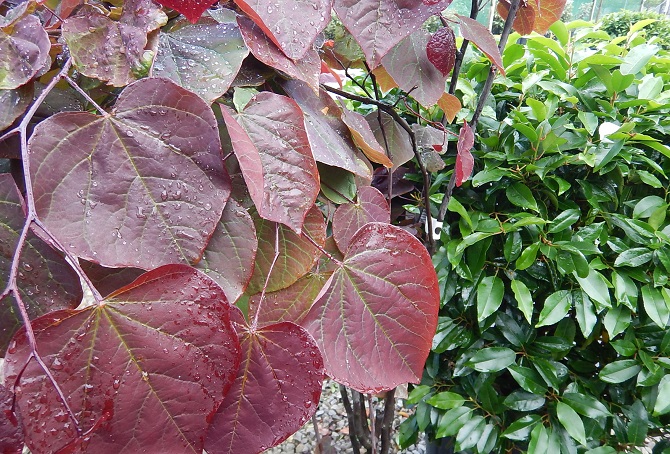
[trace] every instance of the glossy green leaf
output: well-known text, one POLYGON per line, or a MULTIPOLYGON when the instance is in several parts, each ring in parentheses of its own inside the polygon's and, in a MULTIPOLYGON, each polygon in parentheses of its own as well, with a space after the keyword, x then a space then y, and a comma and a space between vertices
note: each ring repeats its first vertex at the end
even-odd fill
POLYGON ((531 210, 537 212, 538 208, 537 202, 534 197, 530 189, 522 183, 517 182, 509 186, 506 190, 506 194, 509 201, 513 204, 522 208, 531 210))
POLYGON ((594 302, 599 303, 603 307, 610 307, 612 306, 610 298, 609 287, 609 283, 601 273, 593 269, 591 269, 588 275, 584 278, 580 277, 575 272, 575 278, 584 291, 594 302))
POLYGON ((552 325, 563 319, 572 305, 573 299, 571 291, 565 290, 561 290, 551 294, 546 299, 538 320, 536 327, 552 325))
POLYGON ((556 409, 558 419, 569 434, 572 437, 583 445, 587 444, 584 425, 582 420, 578 414, 568 405, 560 401, 558 401, 556 409))
POLYGON ((460 428, 456 436, 456 442, 460 450, 466 450, 475 446, 480 439, 486 426, 486 421, 481 415, 474 416, 460 428))
POLYGON ((670 410, 670 375, 665 375, 661 380, 658 386, 658 393, 654 407, 653 411, 655 415, 660 415, 667 414, 670 410))
POLYGON ((620 267, 624 266, 637 267, 641 266, 649 262, 652 258, 653 251, 646 248, 633 248, 625 251, 620 254, 616 259, 614 263, 614 267, 620 267))
POLYGON ((465 400, 461 395, 453 392, 445 391, 437 394, 426 400, 427 403, 437 408, 444 409, 450 409, 459 407, 464 404, 465 400))
POLYGON ((642 286, 642 297, 645 311, 655 324, 661 328, 665 328, 667 326, 670 315, 670 310, 661 290, 648 285, 642 286))
POLYGON ((525 412, 536 410, 542 407, 546 400, 544 396, 517 390, 507 396, 504 401, 504 405, 514 410, 525 412))
POLYGON ((504 347, 488 347, 480 350, 472 356, 466 364, 478 371, 483 372, 497 372, 513 364, 516 358, 516 353, 511 349, 504 347))
POLYGON ((580 210, 576 209, 570 209, 562 212, 553 220, 548 231, 550 233, 557 233, 562 231, 568 228, 578 221, 581 215, 580 210))
POLYGON ((567 392, 563 396, 562 401, 578 413, 582 415, 596 420, 600 420, 612 416, 612 415, 602 402, 592 395, 580 393, 567 392))
POLYGON ((578 290, 572 293, 576 318, 581 331, 585 338, 588 338, 595 327, 597 320, 598 321, 594 307, 589 297, 582 291, 578 290))
POLYGON ((515 263, 517 270, 523 270, 531 266, 535 261, 540 247, 540 243, 533 243, 523 250, 518 258, 515 263))
POLYGON ((541 422, 539 415, 527 415, 520 418, 509 425, 501 435, 502 437, 513 440, 523 441, 527 440, 532 430, 537 424, 541 422))
POLYGON ((623 360, 615 361, 606 365, 600 372, 599 375, 600 379, 608 383, 621 383, 632 378, 638 374, 642 368, 636 360, 630 359, 628 360, 623 360))
POLYGON ((478 320, 481 322, 495 312, 501 305, 504 293, 504 284, 502 280, 496 276, 487 276, 481 280, 477 288, 477 308, 478 320))
POLYGON ((532 394, 543 395, 546 393, 547 389, 543 379, 537 372, 529 368, 521 366, 512 365, 507 368, 517 383, 526 391, 532 394))
POLYGON ((456 435, 460 429, 472 416, 472 409, 467 407, 462 406, 450 410, 443 414, 438 421, 437 425, 436 438, 441 438, 456 435))
POLYGON ((624 59, 621 65, 621 73, 625 75, 628 74, 637 74, 649 61, 658 51, 658 46, 648 44, 644 43, 631 49, 624 59))
POLYGON ((611 339, 622 333, 627 329, 631 322, 631 313, 629 309, 622 305, 618 305, 608 310, 604 318, 603 323, 611 339))
POLYGON ((518 280, 512 280, 510 285, 515 297, 518 307, 524 315, 529 324, 532 323, 533 309, 533 301, 531 293, 527 286, 522 281, 518 280))

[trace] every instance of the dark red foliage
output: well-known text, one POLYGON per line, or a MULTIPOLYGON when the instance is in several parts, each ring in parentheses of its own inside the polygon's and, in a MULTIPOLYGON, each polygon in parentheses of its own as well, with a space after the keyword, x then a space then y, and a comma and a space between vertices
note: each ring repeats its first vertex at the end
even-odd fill
POLYGON ((451 27, 443 27, 434 33, 426 45, 427 57, 444 76, 448 75, 454 67, 456 54, 455 36, 451 27))

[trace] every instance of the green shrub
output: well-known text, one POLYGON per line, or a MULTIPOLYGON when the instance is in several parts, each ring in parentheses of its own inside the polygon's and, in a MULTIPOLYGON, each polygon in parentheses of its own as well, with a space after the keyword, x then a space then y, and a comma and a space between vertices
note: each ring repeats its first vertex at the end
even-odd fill
MULTIPOLYGON (((453 437, 457 452, 614 453, 643 445, 649 436, 662 434, 670 419, 670 229, 668 176, 670 171, 670 86, 665 76, 670 69, 668 54, 647 43, 632 40, 630 51, 610 44, 608 38, 590 28, 578 27, 571 33, 559 23, 552 28, 559 40, 536 36, 521 46, 513 35, 503 55, 507 75, 496 78, 492 96, 477 127, 475 177, 453 192, 434 262, 441 282, 442 302, 439 325, 421 385, 414 387, 408 402, 417 405, 415 414, 401 426, 400 440, 407 446, 424 430, 432 439, 453 437)), ((460 94, 480 91, 489 68, 480 61, 468 61, 460 94)), ((463 96, 466 119, 475 107, 463 96)), ((441 187, 432 195, 439 200, 441 187)))
POLYGON ((667 16, 657 13, 649 11, 641 12, 637 11, 624 10, 606 15, 602 18, 601 25, 601 29, 605 31, 612 37, 627 36, 632 25, 644 20, 656 20, 645 26, 645 30, 648 37, 657 37, 659 45, 666 50, 670 50, 670 21, 667 16))

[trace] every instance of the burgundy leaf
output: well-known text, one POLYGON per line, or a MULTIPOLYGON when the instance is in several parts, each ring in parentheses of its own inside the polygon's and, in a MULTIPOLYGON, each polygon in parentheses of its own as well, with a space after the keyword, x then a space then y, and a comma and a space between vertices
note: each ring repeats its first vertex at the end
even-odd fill
POLYGON ((193 23, 197 22, 201 16, 208 8, 214 4, 218 0, 156 0, 156 2, 175 10, 184 15, 187 19, 193 23))
POLYGON ((24 446, 24 441, 23 428, 21 422, 20 415, 16 414, 14 410, 14 396, 12 392, 0 384, 0 452, 4 454, 21 454, 24 446))
POLYGON ((297 104, 289 98, 269 92, 261 92, 251 99, 242 113, 236 115, 228 108, 222 105, 222 114, 232 141, 234 150, 252 198, 260 216, 268 220, 282 223, 299 233, 306 215, 311 208, 319 192, 319 178, 315 160, 313 158, 304 124, 302 112, 297 104))
POLYGON ((447 26, 436 31, 429 40, 426 46, 427 58, 444 76, 448 75, 454 67, 456 54, 455 36, 453 30, 447 26))
POLYGON ((397 44, 406 37, 415 32, 429 17, 442 11, 450 4, 452 0, 441 0, 428 4, 412 0, 334 0, 334 8, 338 16, 348 30, 358 42, 366 56, 367 62, 373 69, 381 63, 381 59, 397 44))
POLYGON ((379 143, 366 119, 362 115, 357 112, 349 110, 344 106, 342 109, 342 119, 348 128, 350 132, 354 142, 361 150, 369 160, 383 165, 388 168, 393 167, 394 163, 388 157, 383 146, 379 143))
POLYGON ((443 151, 442 148, 446 147, 447 133, 431 126, 424 126, 416 123, 412 125, 412 129, 415 135, 417 146, 422 149, 432 149, 436 151, 443 151))
POLYGON ((0 29, 0 90, 15 89, 31 80, 31 79, 44 73, 49 69, 51 62, 49 54, 51 46, 49 38, 38 17, 33 15, 27 15, 6 29, 0 29))
POLYGON ((298 60, 304 57, 307 52, 311 50, 315 39, 324 29, 330 21, 332 0, 284 0, 280 1, 274 0, 235 0, 235 2, 263 31, 282 51, 286 56, 293 60, 298 60))
POLYGON ((305 53, 303 57, 295 61, 287 57, 263 32, 254 22, 244 16, 238 16, 238 21, 245 43, 255 57, 261 62, 286 74, 290 77, 303 81, 317 94, 319 90, 320 59, 316 50, 311 48, 305 53))
POLYGON ((233 11, 226 10, 229 21, 221 23, 209 18, 203 18, 196 25, 183 21, 159 36, 159 44, 152 72, 153 76, 166 77, 185 88, 196 93, 208 102, 212 102, 224 94, 229 89, 249 51, 243 41, 233 11))
MULTIPOLYGON (((122 12, 120 19, 121 23, 128 26, 136 27, 147 33, 154 31, 166 24, 167 18, 165 14, 159 6, 151 0, 124 0, 122 12)), ((144 46, 144 42, 135 42, 133 46, 144 46)))
POLYGON ((394 120, 392 116, 384 112, 381 112, 381 125, 378 114, 375 112, 367 115, 366 119, 372 130, 375 137, 379 143, 385 144, 392 153, 393 167, 394 170, 398 168, 412 159, 414 155, 409 134, 394 120))
POLYGON ((419 29, 403 40, 390 51, 382 60, 385 69, 402 90, 412 93, 409 94, 425 107, 431 107, 437 102, 445 90, 446 74, 441 74, 442 68, 437 68, 430 59, 429 35, 426 31, 419 29))
POLYGON ((264 220, 258 217, 254 218, 259 243, 253 275, 247 293, 252 294, 261 292, 267 280, 266 291, 271 292, 288 287, 310 271, 318 259, 320 254, 319 250, 304 236, 307 235, 319 245, 323 245, 326 237, 326 226, 323 216, 317 207, 313 206, 305 219, 303 233, 299 235, 282 225, 279 225, 279 255, 274 267, 270 273, 271 266, 276 252, 276 234, 275 223, 264 220))
POLYGON ((360 229, 353 239, 342 264, 334 273, 331 286, 314 305, 302 323, 315 338, 324 358, 326 373, 339 382, 361 392, 370 393, 391 389, 401 383, 418 383, 432 342, 432 335, 436 327, 440 299, 437 279, 429 255, 423 246, 415 237, 398 227, 380 223, 370 223, 360 229))
POLYGON ((461 186, 464 182, 468 180, 472 173, 474 165, 474 159, 470 151, 474 144, 474 135, 472 130, 468 123, 464 120, 464 124, 460 131, 457 146, 457 154, 455 168, 455 179, 456 186, 461 186))
MULTIPOLYGON (((522 35, 526 35, 531 33, 535 25, 535 19, 536 12, 532 2, 526 2, 521 4, 513 21, 513 29, 522 35)), ((508 0, 499 0, 497 6, 497 12, 505 21, 508 16, 511 5, 508 0)))
MULTIPOLYGON (((79 278, 62 256, 51 248, 35 234, 30 231, 20 256, 17 277, 17 283, 22 300, 31 319, 51 311, 77 307, 82 300, 82 291, 79 278)), ((25 219, 23 208, 24 203, 10 174, 0 174, 0 242, 3 246, 0 252, 0 280, 4 289, 9 276, 14 254, 25 219)), ((0 353, 4 352, 12 336, 23 322, 14 298, 11 294, 0 300, 0 353)))
POLYGON ((249 328, 240 312, 233 312, 242 352, 242 360, 236 380, 213 419, 205 443, 205 448, 209 454, 259 453, 282 442, 301 427, 316 411, 320 397, 323 378, 323 361, 319 350, 312 337, 301 327, 289 322, 275 324, 258 329, 249 328))
POLYGON ((300 106, 305 118, 305 126, 313 154, 316 161, 329 165, 342 168, 366 179, 370 179, 371 173, 369 166, 360 155, 351 138, 348 128, 341 119, 342 111, 339 105, 324 90, 320 90, 318 96, 304 83, 294 80, 287 80, 282 85, 287 94, 300 106))
POLYGON ((257 320, 259 327, 286 321, 294 322, 299 324, 309 311, 312 305, 323 288, 330 274, 310 272, 288 287, 274 292, 266 293, 262 301, 260 292, 249 299, 249 313, 253 316, 258 313, 257 320))
POLYGON ((348 203, 340 205, 335 212, 332 223, 333 237, 340 251, 347 251, 352 239, 358 230, 368 223, 373 222, 390 223, 390 208, 384 196, 380 191, 370 186, 364 186, 359 188, 356 203, 348 203))
MULTIPOLYGON (((145 72, 151 61, 145 61, 144 51, 148 42, 146 29, 126 22, 133 19, 131 14, 123 15, 120 21, 115 21, 103 14, 97 8, 85 6, 78 14, 65 20, 62 27, 62 35, 67 45, 75 66, 84 75, 102 80, 118 87, 124 86, 137 79, 137 75, 145 72)), ((167 17, 161 12, 162 25, 167 21, 167 17)))
POLYGON ((498 69, 501 74, 505 76, 505 72, 500 52, 493 36, 486 27, 475 20, 465 16, 457 15, 460 21, 460 30, 463 38, 473 42, 487 57, 498 69))
POLYGON ((255 256, 258 246, 255 227, 251 217, 246 210, 233 199, 229 199, 225 207, 221 218, 213 235, 208 244, 202 259, 196 266, 217 282, 222 288, 229 302, 234 303, 246 289, 253 273, 255 256))
POLYGON ((145 274, 132 284, 109 297, 103 304, 76 311, 61 311, 36 319, 33 325, 40 353, 63 393, 83 432, 92 431, 84 440, 77 440, 74 423, 44 372, 36 362, 31 360, 22 372, 31 351, 24 332, 17 334, 14 347, 6 358, 4 368, 8 382, 18 379, 21 392, 17 394, 17 405, 26 425, 27 444, 33 452, 54 452, 63 447, 81 442, 89 451, 97 454, 147 452, 193 453, 202 451, 205 432, 210 420, 236 376, 240 359, 237 336, 230 322, 229 306, 221 289, 211 280, 193 268, 183 265, 168 265, 145 274))
POLYGON ((130 266, 147 269, 163 264, 179 262, 197 262, 219 220, 230 191, 230 182, 222 164, 217 122, 209 106, 201 98, 165 79, 144 79, 127 87, 121 94, 111 115, 99 116, 82 112, 57 114, 39 124, 30 140, 31 170, 37 213, 54 235, 79 257, 110 267, 130 266))
POLYGON ((80 265, 101 295, 106 296, 133 282, 137 278, 145 272, 137 268, 108 268, 92 262, 80 260, 80 265))
POLYGON ((0 89, 0 131, 1 131, 10 126, 18 117, 22 115, 33 99, 34 89, 34 84, 28 83, 16 89, 0 89))

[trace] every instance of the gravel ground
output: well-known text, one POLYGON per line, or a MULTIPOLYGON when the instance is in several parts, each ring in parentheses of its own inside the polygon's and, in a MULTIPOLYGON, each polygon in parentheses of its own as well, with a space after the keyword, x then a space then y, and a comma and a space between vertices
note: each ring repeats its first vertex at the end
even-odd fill
MULTIPOLYGON (((350 442, 346 413, 341 398, 338 384, 330 380, 325 380, 323 386, 322 395, 316 415, 320 436, 329 442, 333 452, 340 454, 349 454, 353 453, 350 442)), ((314 425, 309 420, 302 428, 277 447, 270 449, 265 453, 274 454, 313 454, 317 445, 314 425)), ((402 407, 402 399, 396 399, 396 408, 393 433, 394 445, 391 452, 397 453, 401 452, 409 454, 425 454, 425 445, 421 443, 401 451, 395 443, 398 425, 404 420, 406 412, 402 407)))

